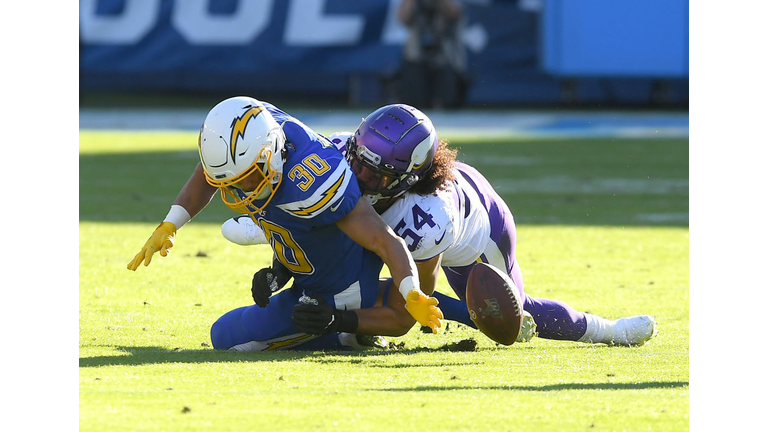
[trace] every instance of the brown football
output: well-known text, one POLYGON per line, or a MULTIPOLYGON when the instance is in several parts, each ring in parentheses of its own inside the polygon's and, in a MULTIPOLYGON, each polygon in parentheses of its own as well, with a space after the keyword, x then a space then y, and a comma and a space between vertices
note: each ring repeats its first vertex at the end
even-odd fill
POLYGON ((518 289, 508 275, 493 266, 483 263, 478 263, 472 269, 469 276, 466 289, 466 300, 470 317, 480 331, 495 342, 505 345, 510 345, 515 342, 521 330, 523 319, 523 304, 518 289))

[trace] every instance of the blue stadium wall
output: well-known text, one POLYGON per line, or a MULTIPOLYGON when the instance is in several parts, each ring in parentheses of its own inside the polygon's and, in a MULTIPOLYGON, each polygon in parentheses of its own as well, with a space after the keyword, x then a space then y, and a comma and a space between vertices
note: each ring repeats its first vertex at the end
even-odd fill
MULTIPOLYGON (((394 16, 400 0, 80 0, 80 92, 212 94, 249 94, 259 97, 341 101, 357 104, 376 104, 387 102, 386 82, 397 70, 406 33, 394 16)), ((688 1, 675 0, 588 0, 464 0, 467 23, 465 37, 472 79, 467 101, 469 106, 559 106, 566 104, 605 106, 686 106, 688 102, 688 1)))

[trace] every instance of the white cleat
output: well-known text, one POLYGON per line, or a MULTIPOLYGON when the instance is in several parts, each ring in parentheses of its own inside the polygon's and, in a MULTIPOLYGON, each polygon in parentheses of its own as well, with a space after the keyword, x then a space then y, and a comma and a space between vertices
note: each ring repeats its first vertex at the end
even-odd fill
POLYGON ((531 314, 527 311, 523 311, 523 320, 521 330, 516 340, 517 343, 525 342, 529 342, 532 338, 537 336, 538 332, 536 331, 537 325, 534 320, 531 314))
POLYGON ((607 344, 611 345, 634 346, 640 346, 658 334, 658 330, 655 318, 649 315, 636 316, 617 319, 613 327, 614 331, 613 340, 607 344))
POLYGON ((222 235, 228 240, 233 243, 246 246, 248 245, 269 244, 263 231, 253 220, 249 215, 243 215, 229 219, 222 225, 221 230, 222 235))

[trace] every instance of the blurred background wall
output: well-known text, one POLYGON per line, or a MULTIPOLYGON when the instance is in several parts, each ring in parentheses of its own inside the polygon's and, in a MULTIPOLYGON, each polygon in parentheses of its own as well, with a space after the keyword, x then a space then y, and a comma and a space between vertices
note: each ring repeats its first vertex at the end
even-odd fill
MULTIPOLYGON (((398 0, 80 0, 80 100, 93 95, 206 96, 220 98, 242 93, 281 104, 291 102, 324 105, 378 105, 397 101, 397 79, 407 30, 397 19, 398 0)), ((688 1, 678 0, 589 0, 463 0, 463 45, 466 50, 468 85, 463 107, 591 107, 688 108, 688 1)))

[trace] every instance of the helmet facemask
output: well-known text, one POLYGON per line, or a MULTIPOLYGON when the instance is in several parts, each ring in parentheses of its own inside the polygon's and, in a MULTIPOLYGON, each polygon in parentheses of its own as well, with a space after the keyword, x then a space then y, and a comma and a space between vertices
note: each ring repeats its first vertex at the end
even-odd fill
POLYGON ((381 163, 381 156, 372 151, 364 146, 357 146, 354 135, 348 139, 346 157, 349 164, 357 179, 362 195, 374 205, 381 200, 390 200, 398 197, 405 193, 409 188, 419 180, 419 176, 413 173, 402 173, 381 163))
POLYGON ((282 180, 282 172, 277 172, 269 168, 274 155, 269 148, 262 149, 256 162, 250 168, 240 175, 233 178, 222 183, 220 187, 222 200, 230 208, 240 213, 253 215, 259 212, 265 208, 275 193, 282 180), (241 182, 256 173, 262 179, 253 191, 246 191, 239 187, 241 182), (260 206, 255 205, 254 201, 268 199, 260 206), (257 162, 263 160, 265 162, 257 162))

